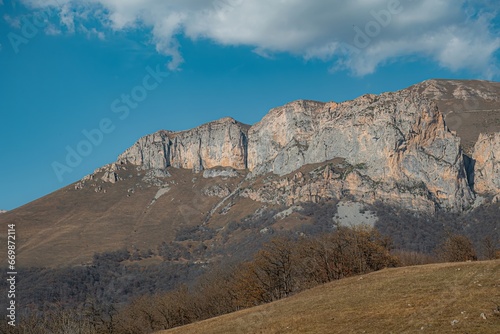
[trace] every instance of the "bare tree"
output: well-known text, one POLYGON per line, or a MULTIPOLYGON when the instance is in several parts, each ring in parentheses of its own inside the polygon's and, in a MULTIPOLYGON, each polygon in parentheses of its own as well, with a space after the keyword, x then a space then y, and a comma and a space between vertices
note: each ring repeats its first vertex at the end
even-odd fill
POLYGON ((470 261, 477 260, 477 256, 472 243, 468 238, 462 235, 450 235, 445 241, 438 250, 439 255, 441 259, 447 262, 455 262, 470 261))
POLYGON ((483 255, 486 259, 491 260, 498 258, 500 258, 500 256, 499 241, 497 240, 495 241, 492 237, 488 236, 489 237, 485 237, 482 241, 483 255))

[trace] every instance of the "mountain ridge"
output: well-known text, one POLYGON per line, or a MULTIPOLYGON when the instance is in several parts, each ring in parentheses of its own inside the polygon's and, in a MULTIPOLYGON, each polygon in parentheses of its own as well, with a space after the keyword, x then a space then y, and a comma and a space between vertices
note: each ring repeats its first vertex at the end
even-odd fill
MULTIPOLYGON (((430 80, 399 91, 377 95, 367 94, 353 100, 338 103, 297 100, 273 109, 259 122, 250 127, 227 117, 193 129, 175 132, 163 130, 144 136, 120 155, 115 162, 99 168, 79 181, 24 206, 1 215, 0 224, 16 223, 20 240, 19 253, 20 263, 26 266, 57 266, 89 263, 93 254, 132 246, 145 250, 173 240, 185 229, 210 229, 214 236, 213 243, 224 243, 224 234, 235 221, 244 224, 246 217, 258 217, 265 212, 282 213, 282 218, 274 218, 274 228, 293 230, 309 220, 295 213, 306 203, 321 203, 325 201, 355 201, 361 206, 384 204, 431 215, 441 212, 465 213, 484 205, 498 205, 499 196, 500 162, 495 154, 499 147, 500 117, 500 84, 471 81, 442 82, 430 80), (477 137, 470 154, 463 149, 462 136, 477 137), (447 99, 435 101, 421 94, 426 88, 427 94, 437 89, 447 99), (474 118, 462 116, 470 112, 467 106, 475 106, 474 118), (459 104, 464 110, 438 109, 459 104), (482 113, 476 109, 488 107, 498 111, 482 113), (458 115, 463 122, 447 122, 458 115), (478 127, 478 122, 487 124, 487 128, 478 127)), ((210 242, 202 240, 201 244, 208 247, 210 242)), ((3 231, 0 238, 6 238, 3 231)))
MULTIPOLYGON (((178 168, 188 168, 196 172, 216 167, 229 167, 240 170, 249 169, 251 176, 271 172, 282 176, 290 173, 304 165, 324 162, 336 158, 347 159, 351 165, 369 165, 376 157, 367 155, 361 156, 362 151, 391 151, 383 158, 384 162, 398 153, 400 161, 392 164, 382 163, 380 159, 372 165, 384 166, 382 171, 372 171, 365 175, 377 182, 398 171, 405 165, 408 172, 394 178, 411 187, 424 183, 434 202, 453 211, 461 211, 474 205, 472 172, 467 170, 465 159, 473 159, 471 154, 462 156, 460 139, 455 132, 449 130, 443 118, 444 113, 435 109, 431 101, 425 106, 415 106, 428 109, 426 121, 414 110, 413 120, 406 117, 411 104, 405 105, 408 100, 400 102, 400 106, 393 106, 391 112, 400 107, 397 122, 406 122, 403 129, 397 127, 393 142, 380 146, 355 141, 365 135, 376 125, 375 118, 363 112, 368 109, 375 109, 382 104, 376 102, 380 99, 385 99, 384 103, 390 103, 398 95, 403 94, 402 99, 414 99, 413 105, 422 103, 421 94, 427 95, 438 90, 440 96, 458 95, 465 97, 473 96, 470 87, 460 81, 432 79, 396 92, 390 92, 377 95, 367 94, 353 100, 340 103, 297 100, 270 110, 261 120, 252 126, 244 125, 231 118, 225 118, 204 124, 192 129, 173 133, 164 130, 145 136, 119 156, 117 164, 131 163, 145 169, 153 168, 162 169, 172 166, 178 168), (452 173, 460 185, 455 189, 447 188, 428 181, 421 171, 428 171, 428 166, 416 167, 407 165, 426 158, 417 152, 407 155, 400 153, 408 148, 410 132, 420 132, 424 142, 411 143, 416 149, 430 147, 432 151, 426 154, 437 155, 439 160, 445 158, 448 164, 456 162, 455 170, 443 173, 452 173), (323 116, 336 117, 335 122, 345 121, 350 113, 373 123, 366 124, 364 131, 353 135, 336 136, 342 129, 362 125, 363 119, 337 126, 323 116), (456 88, 452 93, 438 86, 443 82, 456 88), (451 143, 442 152, 438 152, 443 140, 451 143), (223 128, 224 134, 216 126, 229 124, 233 125, 229 129, 223 128), (319 131, 329 132, 320 137, 313 134, 319 131), (354 146, 359 146, 361 151, 347 151, 354 146), (223 150, 218 152, 212 146, 219 146, 223 150), (448 200, 442 200, 447 196, 456 196, 448 200), (324 150, 311 146, 319 146, 324 145, 324 150), (430 122, 438 125, 430 129, 430 122), (391 150, 390 145, 401 147, 391 150)), ((386 122, 377 131, 373 131, 373 138, 379 138, 382 132, 387 137, 388 126, 393 121, 386 115, 386 122)), ((474 85, 495 85, 487 81, 465 81, 474 85)), ((478 189, 486 191, 496 191, 496 186, 484 185, 478 189)), ((497 96, 486 91, 482 96, 500 101, 497 96)), ((492 182, 492 176, 486 176, 484 182, 492 182)))

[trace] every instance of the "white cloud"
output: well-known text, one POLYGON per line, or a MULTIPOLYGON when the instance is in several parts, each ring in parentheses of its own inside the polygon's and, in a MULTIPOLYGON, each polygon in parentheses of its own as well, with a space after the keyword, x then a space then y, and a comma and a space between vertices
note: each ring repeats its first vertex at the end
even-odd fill
MULTIPOLYGON (((459 0, 353 0, 347 1, 333 0, 108 0, 58 0, 62 5, 60 9, 61 23, 69 30, 74 29, 74 17, 83 18, 88 16, 88 8, 98 8, 101 13, 97 16, 103 26, 113 30, 148 29, 157 51, 170 57, 169 67, 176 70, 183 61, 177 36, 182 34, 194 40, 207 39, 222 45, 242 45, 252 47, 257 54, 271 58, 277 53, 284 52, 310 59, 316 58, 331 62, 334 69, 347 69, 358 75, 364 75, 374 72, 378 66, 399 57, 416 55, 426 57, 451 70, 468 69, 490 76, 499 70, 494 55, 500 48, 500 39, 491 22, 497 16, 498 6, 491 6, 492 2, 488 0, 475 1, 459 0)), ((33 6, 45 6, 46 0, 23 0, 33 6)))
POLYGON ((70 6, 70 4, 65 4, 60 7, 60 19, 61 23, 65 26, 68 31, 68 32, 72 33, 75 31, 74 14, 70 6))
POLYGON ((19 17, 11 17, 10 15, 6 14, 4 14, 3 17, 4 21, 12 28, 19 29, 21 26, 21 21, 19 17))
POLYGON ((44 30, 45 34, 49 35, 54 36, 60 35, 62 33, 60 29, 58 29, 55 25, 51 24, 48 24, 45 28, 44 30))
POLYGON ((86 35, 87 38, 97 37, 100 40, 105 40, 105 34, 101 31, 99 31, 95 28, 91 28, 89 29, 87 28, 83 25, 79 25, 79 31, 86 35))

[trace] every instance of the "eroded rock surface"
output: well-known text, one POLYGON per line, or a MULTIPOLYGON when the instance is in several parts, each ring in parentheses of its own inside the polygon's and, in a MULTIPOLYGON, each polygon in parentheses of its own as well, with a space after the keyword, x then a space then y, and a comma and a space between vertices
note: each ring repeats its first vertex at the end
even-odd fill
MULTIPOLYGON (((114 183, 120 181, 116 171, 123 166, 134 165, 139 172, 145 169, 149 184, 161 186, 168 175, 167 168, 191 169, 195 172, 203 171, 203 178, 228 178, 246 174, 249 185, 239 190, 239 195, 259 202, 292 205, 302 202, 349 196, 357 200, 373 203, 381 201, 416 210, 433 211, 437 208, 458 212, 471 208, 476 198, 472 185, 474 180, 476 192, 498 195, 500 188, 498 158, 494 154, 500 150, 498 135, 479 136, 472 158, 464 157, 463 147, 478 135, 463 126, 458 131, 450 131, 445 120, 446 113, 450 119, 459 111, 462 118, 470 117, 465 112, 481 112, 480 108, 489 108, 482 115, 494 112, 499 105, 498 84, 472 81, 430 80, 400 91, 375 95, 365 95, 353 100, 340 103, 299 100, 271 110, 261 121, 250 127, 229 118, 211 122, 190 130, 178 132, 160 131, 142 138, 120 155, 116 163, 98 171, 101 181, 114 183), (317 171, 304 174, 298 169, 315 164, 321 165, 317 171), (268 181, 253 183, 270 173, 279 177, 268 181), (457 135, 461 131, 467 136, 467 141, 457 135), (448 110, 444 114, 437 105, 448 110), (476 161, 473 169, 468 161, 476 161), (462 101, 459 109, 455 104, 462 101), (467 108, 474 101, 473 108, 467 108)), ((226 189, 205 189, 205 196, 228 196, 226 189)), ((95 175, 90 175, 81 182, 95 181, 95 175)))
MULTIPOLYGON (((408 90, 378 95, 365 95, 355 100, 342 103, 318 103, 306 101, 296 101, 282 107, 271 110, 267 116, 249 130, 248 167, 256 175, 271 172, 280 175, 288 174, 306 164, 312 164, 343 157, 349 165, 357 167, 360 177, 367 177, 372 183, 377 185, 377 194, 383 197, 392 197, 394 191, 384 194, 383 188, 406 188, 410 189, 421 188, 426 193, 425 199, 430 200, 443 208, 460 211, 473 201, 474 196, 468 185, 459 138, 448 130, 441 114, 437 109, 435 104, 408 90)), ((362 185, 367 182, 353 182, 350 187, 352 191, 369 195, 362 185)), ((340 190, 337 186, 328 187, 333 189, 340 190)))
POLYGON ((495 195, 500 193, 500 133, 496 133, 492 134, 481 134, 479 137, 474 149, 473 159, 475 160, 474 171, 474 190, 479 193, 484 194, 493 194, 495 195))
POLYGON ((142 138, 118 157, 118 163, 129 163, 139 166, 144 169, 163 169, 170 166, 198 171, 219 166, 240 169, 246 169, 247 127, 231 118, 224 118, 217 121, 211 122, 190 130, 178 132, 160 131, 142 138))

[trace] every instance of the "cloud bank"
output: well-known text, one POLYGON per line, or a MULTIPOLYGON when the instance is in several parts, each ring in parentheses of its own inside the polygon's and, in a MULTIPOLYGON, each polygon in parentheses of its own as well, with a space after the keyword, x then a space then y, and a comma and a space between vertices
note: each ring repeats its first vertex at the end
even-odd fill
POLYGON ((500 8, 494 1, 484 0, 469 1, 465 0, 287 0, 61 0, 54 2, 43 0, 22 0, 26 5, 36 8, 50 6, 57 8, 61 25, 70 33, 84 21, 94 22, 84 30, 102 39, 107 30, 120 31, 140 30, 149 32, 149 38, 158 52, 169 57, 168 67, 172 70, 178 69, 183 62, 182 47, 177 38, 182 35, 193 40, 206 39, 221 45, 246 46, 253 48, 256 53, 265 57, 281 53, 288 53, 308 59, 320 59, 331 64, 332 70, 348 70, 359 77, 372 73, 381 65, 405 57, 425 57, 450 70, 468 69, 490 78, 499 74, 497 59, 500 43, 497 12, 500 8))

